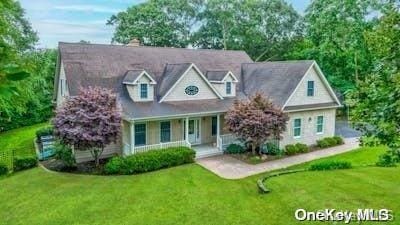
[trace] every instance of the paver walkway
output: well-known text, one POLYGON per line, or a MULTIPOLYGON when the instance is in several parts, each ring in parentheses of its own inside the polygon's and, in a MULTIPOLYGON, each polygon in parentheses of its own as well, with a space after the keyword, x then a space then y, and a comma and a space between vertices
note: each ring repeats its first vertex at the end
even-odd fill
POLYGON ((321 150, 319 150, 303 154, 275 160, 262 163, 255 165, 248 164, 244 162, 225 154, 196 160, 197 163, 202 166, 223 178, 230 179, 238 179, 243 178, 260 173, 285 168, 294 165, 299 164, 313 160, 330 156, 350 151, 358 147, 359 143, 357 138, 348 138, 344 140, 345 144, 338 146, 321 150))

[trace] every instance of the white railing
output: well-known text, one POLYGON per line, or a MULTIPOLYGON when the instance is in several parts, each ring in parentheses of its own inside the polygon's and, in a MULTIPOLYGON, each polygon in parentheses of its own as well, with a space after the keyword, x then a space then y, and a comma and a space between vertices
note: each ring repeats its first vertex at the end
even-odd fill
POLYGON ((223 150, 222 145, 222 140, 220 136, 217 136, 217 148, 222 151, 223 150))
POLYGON ((220 135, 219 146, 221 146, 220 149, 223 150, 229 145, 233 143, 237 143, 240 142, 238 138, 233 134, 223 134, 225 135, 220 135))
POLYGON ((137 153, 144 152, 157 149, 163 149, 173 147, 185 146, 190 148, 192 146, 187 141, 183 140, 180 141, 170 142, 156 144, 140 146, 135 146, 134 148, 134 152, 132 153, 137 153))

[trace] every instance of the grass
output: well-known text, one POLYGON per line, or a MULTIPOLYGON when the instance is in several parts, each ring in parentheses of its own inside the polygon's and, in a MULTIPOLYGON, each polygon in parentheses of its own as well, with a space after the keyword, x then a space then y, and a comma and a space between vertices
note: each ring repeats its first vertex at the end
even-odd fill
POLYGON ((36 130, 37 130, 48 125, 47 123, 38 124, 31 126, 25 127, 0 133, 0 151, 5 150, 14 150, 17 155, 35 155, 34 145, 33 140, 34 139, 36 130))
MULTIPOLYGON (((302 208, 309 210, 332 208, 347 210, 355 210, 359 208, 388 208, 397 213, 400 209, 400 189, 397 184, 400 179, 400 168, 383 168, 371 167, 346 170, 301 173, 282 176, 268 180, 268 187, 273 191, 266 195, 259 195, 255 181, 266 174, 239 180, 228 180, 222 179, 195 164, 191 164, 134 176, 94 176, 47 172, 40 168, 19 172, 7 177, 0 177, 0 223, 9 225, 18 224, 151 224, 279 224, 311 224, 295 221, 294 216, 295 209, 302 208)), ((345 159, 361 165, 376 161, 376 156, 385 150, 383 147, 365 148, 329 158, 345 159)), ((366 222, 365 224, 376 224, 376 222, 366 222)), ((306 167, 307 163, 296 167, 306 167)))

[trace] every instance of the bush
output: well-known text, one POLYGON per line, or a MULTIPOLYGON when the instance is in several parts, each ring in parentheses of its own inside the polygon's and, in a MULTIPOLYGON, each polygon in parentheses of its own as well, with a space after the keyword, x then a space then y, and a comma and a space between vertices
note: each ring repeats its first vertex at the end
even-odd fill
POLYGON ((0 176, 3 175, 8 174, 8 170, 9 171, 7 166, 3 164, 0 164, 0 176))
POLYGON ((295 145, 289 144, 285 146, 285 153, 288 155, 293 155, 297 153, 297 149, 295 145))
POLYGON ((40 137, 45 136, 52 135, 53 133, 53 127, 48 126, 50 127, 45 127, 40 129, 36 131, 36 137, 38 141, 40 141, 40 137))
POLYGON ((14 158, 14 171, 19 171, 35 167, 37 166, 37 160, 36 156, 28 156, 20 157, 18 156, 14 158))
POLYGON ((142 153, 138 153, 127 157, 113 157, 110 161, 105 164, 104 170, 106 174, 134 174, 157 170, 161 169, 194 162, 195 153, 192 149, 185 147, 174 147, 166 149, 154 150, 142 153))
POLYGON ((298 153, 305 153, 309 151, 309 147, 305 144, 301 143, 296 143, 295 146, 297 150, 298 153))
POLYGON ((377 161, 376 166, 385 167, 393 167, 397 165, 395 164, 399 162, 399 158, 397 154, 392 151, 389 151, 379 156, 378 163, 377 161))
POLYGON ((280 155, 282 154, 282 150, 275 144, 267 142, 264 146, 265 151, 262 151, 265 153, 271 155, 280 155))
POLYGON ((313 164, 310 166, 310 170, 314 171, 329 170, 345 169, 349 169, 353 167, 352 166, 350 162, 344 161, 326 161, 322 162, 313 164))
POLYGON ((360 146, 368 146, 373 147, 381 145, 381 143, 379 139, 374 136, 362 136, 360 139, 360 146))
POLYGON ((262 160, 259 156, 252 156, 249 158, 249 162, 252 164, 257 164, 263 161, 262 160))
POLYGON ((56 142, 55 146, 55 158, 61 160, 64 164, 66 167, 70 168, 74 167, 76 163, 75 158, 73 154, 72 150, 69 146, 61 144, 62 143, 56 142))
POLYGON ((231 154, 235 154, 244 153, 245 151, 245 150, 241 145, 235 144, 231 144, 227 147, 226 152, 226 153, 231 154))
POLYGON ((344 143, 342 137, 338 136, 334 136, 332 137, 328 137, 318 140, 317 141, 317 146, 320 148, 325 148, 334 146, 339 145, 344 143))

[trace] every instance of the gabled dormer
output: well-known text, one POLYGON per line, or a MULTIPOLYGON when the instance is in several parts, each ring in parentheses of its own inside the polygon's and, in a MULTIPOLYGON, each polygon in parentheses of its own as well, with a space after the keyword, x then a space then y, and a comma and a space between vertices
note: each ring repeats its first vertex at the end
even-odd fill
POLYGON ((236 96, 236 85, 238 82, 238 80, 231 71, 224 70, 221 70, 217 71, 207 71, 206 76, 215 89, 224 97, 232 97, 236 96))
POLYGON ((123 82, 127 89, 131 99, 135 102, 140 102, 153 101, 154 97, 154 91, 156 83, 156 81, 144 70, 131 70, 127 71, 125 76, 123 82))

